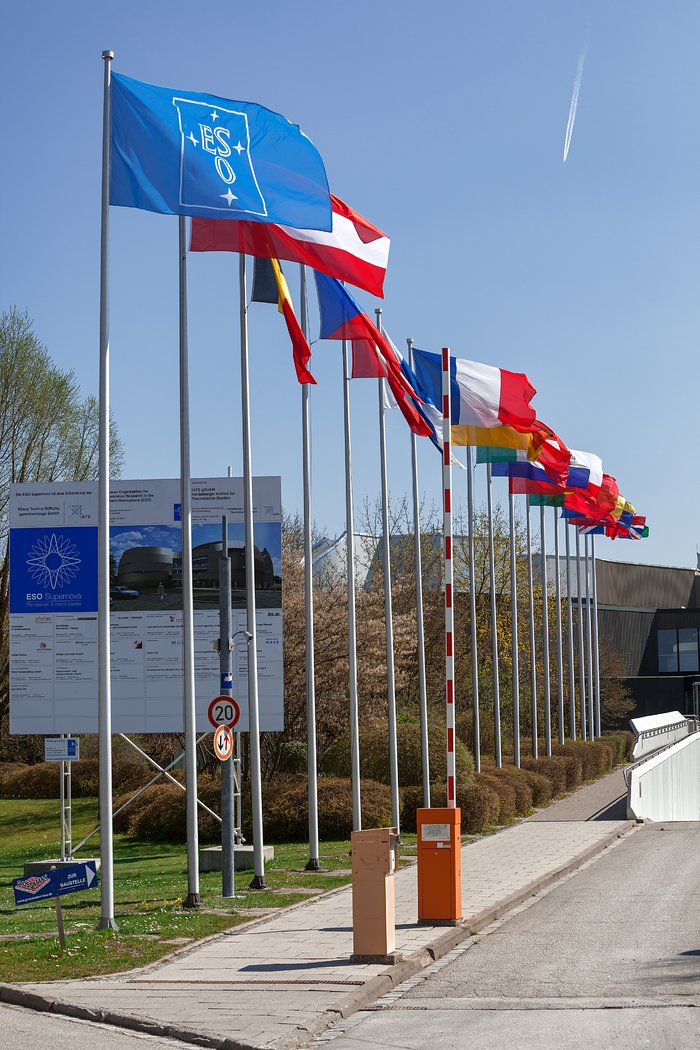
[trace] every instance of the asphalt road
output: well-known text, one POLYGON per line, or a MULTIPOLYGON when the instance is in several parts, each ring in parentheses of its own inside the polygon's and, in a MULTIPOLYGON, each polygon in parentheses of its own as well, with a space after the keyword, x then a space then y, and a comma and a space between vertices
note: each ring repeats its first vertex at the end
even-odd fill
POLYGON ((50 1050, 177 1050, 191 1050, 191 1044, 151 1036, 55 1015, 2 1004, 0 1008, 0 1050, 36 1050, 41 1047, 50 1050))
POLYGON ((674 1050, 700 1047, 700 824, 654 824, 636 830, 605 854, 510 916, 379 1003, 329 1032, 328 1050, 352 1050, 477 1047, 481 1049, 570 1050, 598 1045, 613 1048, 653 1047, 674 1050))

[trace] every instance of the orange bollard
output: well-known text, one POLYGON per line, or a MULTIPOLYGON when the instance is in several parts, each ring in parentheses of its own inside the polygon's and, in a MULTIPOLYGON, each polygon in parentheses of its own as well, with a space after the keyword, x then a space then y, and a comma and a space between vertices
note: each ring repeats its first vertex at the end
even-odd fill
POLYGON ((418 921, 430 924, 457 925, 462 917, 461 872, 461 812, 459 808, 422 808, 417 810, 418 909, 418 921))

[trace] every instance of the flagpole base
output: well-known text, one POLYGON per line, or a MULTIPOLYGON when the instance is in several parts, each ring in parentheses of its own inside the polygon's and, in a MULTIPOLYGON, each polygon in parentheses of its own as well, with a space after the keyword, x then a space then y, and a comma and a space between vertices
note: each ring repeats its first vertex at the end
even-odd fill
POLYGON ((105 917, 101 917, 96 927, 97 930, 118 930, 119 928, 114 918, 105 917))
POLYGON ((268 888, 268 884, 266 882, 264 876, 259 875, 255 875, 249 885, 249 889, 256 890, 264 890, 268 888))
POLYGON ((307 863, 304 870, 310 872, 318 872, 322 870, 319 858, 310 858, 307 863))
POLYGON ((188 909, 196 909, 202 907, 202 901, 200 893, 189 893, 183 902, 182 907, 188 909))

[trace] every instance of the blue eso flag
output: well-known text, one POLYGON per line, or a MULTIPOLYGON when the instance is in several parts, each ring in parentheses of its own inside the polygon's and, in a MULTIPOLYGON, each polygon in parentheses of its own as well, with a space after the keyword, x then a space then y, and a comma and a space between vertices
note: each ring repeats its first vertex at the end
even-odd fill
POLYGON ((327 179, 322 159, 312 142, 294 125, 281 115, 253 103, 226 100, 212 95, 173 90, 144 83, 113 73, 111 89, 112 123, 112 154, 110 203, 162 213, 221 219, 239 219, 287 225, 295 228, 331 231, 332 211, 327 179))

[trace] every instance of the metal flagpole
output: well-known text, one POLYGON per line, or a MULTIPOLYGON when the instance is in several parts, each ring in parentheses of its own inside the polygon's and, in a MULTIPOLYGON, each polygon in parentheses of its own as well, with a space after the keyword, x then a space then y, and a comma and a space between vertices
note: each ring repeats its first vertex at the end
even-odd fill
POLYGON ((450 362, 449 348, 442 347, 443 438, 443 466, 442 470, 443 494, 444 572, 445 642, 447 755, 447 807, 456 808, 455 718, 454 689, 455 684, 454 663, 453 553, 452 513, 451 418, 450 362))
POLYGON ((529 496, 525 495, 526 518, 527 552, 529 622, 531 698, 532 746, 534 759, 538 757, 538 724, 537 691, 536 640, 534 613, 534 599, 532 553, 532 543, 529 496))
MULTIPOLYGON (((305 871, 320 871, 318 817, 317 755, 315 689, 314 638, 313 557, 311 495, 311 439, 310 416, 310 384, 304 382, 301 386, 302 396, 303 491, 304 564, 306 681, 307 751, 309 856, 305 871)), ((304 265, 300 263, 300 276, 301 304, 300 325, 304 337, 308 339, 308 308, 306 270, 304 265)))
MULTIPOLYGON (((383 558, 384 598, 386 643, 387 697, 389 744, 390 784, 392 804, 392 823, 399 833, 400 810, 398 774, 395 680, 391 570, 389 507, 384 404, 385 399, 384 386, 384 377, 379 377, 378 383, 379 434, 382 512, 383 558)), ((381 333, 381 308, 377 308, 375 312, 378 331, 381 333)))
POLYGON ((102 829, 100 840, 101 872, 101 914, 98 929, 117 929, 114 914, 112 797, 112 750, 110 625, 109 475, 110 471, 109 448, 110 410, 109 383, 109 196, 111 170, 111 64, 115 54, 110 51, 103 51, 104 71, 100 270, 100 320, 98 518, 98 711, 99 799, 100 822, 102 829))
POLYGON ((185 216, 178 218, 179 244, 179 338, 180 360, 180 454, 181 476, 181 521, 183 625, 183 717, 185 736, 186 812, 188 871, 188 892, 183 906, 190 908, 201 906, 199 871, 196 740, 194 622, 193 601, 191 476, 190 465, 189 398, 186 266, 187 252, 185 216))
POLYGON ((575 681, 574 641, 573 620, 573 601, 571 579, 570 538, 570 530, 565 520, 564 524, 566 559, 566 577, 568 624, 568 667, 569 689, 569 712, 570 734, 572 741, 577 739, 575 681))
POLYGON ((589 716, 588 720, 590 736, 592 740, 596 739, 594 708, 593 683, 592 625, 589 568, 589 549, 588 534, 585 534, 584 539, 585 594, 586 608, 586 631, 587 665, 588 708, 589 716))
POLYGON ((557 655, 557 687, 558 709, 558 733, 559 743, 563 745, 565 738, 565 717, 563 667, 563 650, 561 604, 560 552, 559 551, 559 531, 557 513, 557 508, 553 507, 555 553, 555 594, 556 608, 555 612, 557 655))
MULTIPOLYGON (((409 431, 411 444, 413 500, 415 572, 416 588, 417 646, 419 689, 423 804, 424 808, 430 808, 430 772, 425 654, 425 640, 423 606, 422 565, 417 449, 417 437, 413 431, 409 431)), ((407 342, 409 366, 413 371, 413 340, 408 338, 407 342)))
MULTIPOLYGON (((233 697, 232 633, 232 597, 231 560, 229 556, 228 525, 227 515, 222 515, 222 547, 219 562, 219 604, 220 622, 219 655, 221 680, 220 689, 222 695, 233 697)), ((234 812, 235 780, 234 753, 220 763, 221 787, 222 898, 231 898, 235 897, 235 817, 234 812)))
POLYGON ((512 674, 514 763, 516 767, 520 767, 520 721, 518 623, 517 594, 515 538, 515 499, 513 494, 509 492, 510 561, 511 585, 512 647, 512 674))
POLYGON ((476 577, 473 533, 474 529, 473 471, 474 467, 471 447, 467 445, 467 492, 468 514, 468 548, 469 572, 471 653, 472 667, 473 713, 473 746, 475 771, 479 772, 481 768, 480 759, 480 717, 478 651, 477 638, 476 595, 476 577))
POLYGON ((597 581, 597 569, 595 553, 595 536, 591 534, 592 583, 593 607, 593 644, 594 658, 595 688, 595 721, 597 737, 601 737, 601 705, 600 682, 599 639, 597 581))
POLYGON ((552 756, 551 723, 550 659, 549 648, 548 584, 547 579, 546 540, 545 507, 541 506, 540 512, 541 560, 542 596, 543 657, 544 709, 544 725, 546 756, 552 756))
POLYGON ((249 735, 251 786, 251 810, 253 830, 254 875, 249 888, 258 889, 266 888, 264 861, 259 715, 257 637, 255 584, 254 539, 254 517, 250 414, 246 273, 246 256, 240 253, 239 261, 242 425, 244 496, 247 643, 249 735))
POLYGON ((585 655, 584 646, 582 588, 580 550, 580 538, 577 526, 573 526, 575 530, 576 540, 575 550, 576 558, 576 581, 578 616, 579 679, 580 714, 581 724, 581 733, 583 741, 588 738, 586 708, 585 675, 585 655))
POLYGON ((496 588, 492 496, 492 469, 491 464, 487 462, 487 498, 489 550, 490 590, 491 629, 494 702, 494 718, 495 760, 498 767, 502 767, 501 729, 500 722, 500 700, 499 677, 496 588))
POLYGON ((359 749, 359 710, 357 668, 357 642, 355 596, 354 525, 352 482, 351 436, 350 423, 350 348, 347 340, 342 340, 343 358, 343 390, 344 412, 345 462, 347 578, 348 600, 348 644, 349 666, 349 703, 351 750, 351 774, 353 817, 353 830, 361 830, 362 825, 361 816, 360 756, 359 749))

